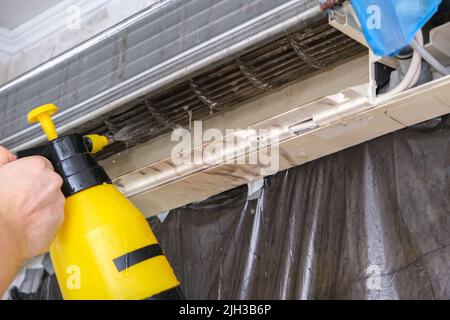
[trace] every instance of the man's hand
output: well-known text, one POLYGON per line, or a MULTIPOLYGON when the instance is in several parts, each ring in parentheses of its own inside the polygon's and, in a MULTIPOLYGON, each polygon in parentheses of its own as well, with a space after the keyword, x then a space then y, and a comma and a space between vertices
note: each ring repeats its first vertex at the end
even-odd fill
POLYGON ((0 269, 0 295, 12 279, 24 261, 47 251, 64 219, 64 197, 60 190, 62 183, 61 177, 55 173, 51 164, 48 160, 42 157, 31 157, 17 160, 13 154, 0 146, 0 269))
POLYGON ((15 160, 16 160, 16 156, 12 153, 6 149, 0 146, 0 166, 4 164, 6 164, 15 160))

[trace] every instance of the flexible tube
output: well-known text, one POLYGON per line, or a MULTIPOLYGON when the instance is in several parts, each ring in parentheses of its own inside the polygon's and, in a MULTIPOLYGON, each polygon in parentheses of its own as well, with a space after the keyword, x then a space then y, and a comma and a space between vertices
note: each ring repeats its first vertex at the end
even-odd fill
MULTIPOLYGON (((393 95, 402 92, 415 85, 419 79, 422 62, 422 58, 420 54, 415 50, 412 58, 411 63, 405 76, 401 82, 393 89, 387 93, 379 96, 381 97, 385 97, 393 95)), ((416 34, 416 38, 419 43, 423 43, 423 36, 421 30, 416 34)))
MULTIPOLYGON (((420 65, 417 69, 415 75, 412 80, 408 88, 410 88, 414 87, 417 83, 420 77, 422 66, 422 60, 420 64, 420 65)), ((423 45, 424 42, 423 35, 422 31, 418 30, 420 31, 416 34, 416 39, 413 41, 418 41, 416 42, 422 45, 423 45)))
POLYGON ((422 46, 424 45, 419 43, 415 40, 414 40, 411 45, 411 46, 415 51, 419 53, 421 57, 433 67, 437 71, 443 75, 450 75, 450 70, 448 69, 444 66, 431 54, 422 46))

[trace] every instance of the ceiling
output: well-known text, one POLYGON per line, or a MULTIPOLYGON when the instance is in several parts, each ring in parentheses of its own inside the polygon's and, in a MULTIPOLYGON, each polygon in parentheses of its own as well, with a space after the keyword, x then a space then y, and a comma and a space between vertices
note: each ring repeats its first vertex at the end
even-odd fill
POLYGON ((28 20, 48 9, 62 1, 60 0, 0 0, 0 28, 11 30, 19 26, 28 20))

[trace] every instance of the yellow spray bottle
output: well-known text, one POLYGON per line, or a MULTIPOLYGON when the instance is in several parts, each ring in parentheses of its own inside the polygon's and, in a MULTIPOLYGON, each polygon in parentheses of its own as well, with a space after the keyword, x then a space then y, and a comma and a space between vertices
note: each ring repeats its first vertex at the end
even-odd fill
POLYGON ((179 282, 142 213, 112 185, 110 178, 92 155, 105 147, 109 143, 105 136, 70 134, 59 138, 52 121, 51 117, 58 109, 54 104, 48 104, 32 110, 28 115, 28 121, 40 123, 49 140, 45 145, 18 152, 19 157, 38 155, 48 158, 63 179, 62 191, 66 197, 65 212, 65 220, 50 248, 50 254, 60 288, 64 299, 183 299, 182 293, 179 288, 179 282))

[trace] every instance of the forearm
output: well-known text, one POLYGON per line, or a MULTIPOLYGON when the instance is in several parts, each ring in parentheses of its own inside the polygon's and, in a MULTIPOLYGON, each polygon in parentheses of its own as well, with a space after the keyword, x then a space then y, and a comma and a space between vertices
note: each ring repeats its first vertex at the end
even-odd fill
POLYGON ((14 279, 15 275, 20 269, 24 262, 24 259, 20 257, 20 250, 18 242, 14 239, 14 235, 8 234, 10 233, 7 227, 0 220, 0 299, 8 287, 14 279))

